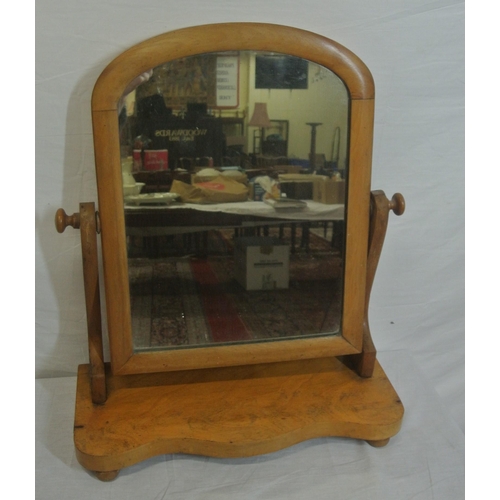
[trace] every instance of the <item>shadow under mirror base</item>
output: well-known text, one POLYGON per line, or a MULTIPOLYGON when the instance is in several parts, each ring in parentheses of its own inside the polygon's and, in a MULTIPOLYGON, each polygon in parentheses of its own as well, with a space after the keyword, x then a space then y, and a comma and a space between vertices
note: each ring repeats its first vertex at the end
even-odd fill
POLYGON ((108 399, 104 405, 92 404, 89 377, 89 365, 79 365, 76 401, 74 437, 78 462, 102 480, 113 480, 119 470, 157 455, 173 453, 183 453, 230 458, 251 456, 273 452, 312 438, 334 436, 361 439, 374 446, 384 446, 400 429, 404 410, 399 397, 377 361, 372 378, 361 378, 335 357, 311 360, 142 375, 112 376, 107 365, 107 381, 108 399))

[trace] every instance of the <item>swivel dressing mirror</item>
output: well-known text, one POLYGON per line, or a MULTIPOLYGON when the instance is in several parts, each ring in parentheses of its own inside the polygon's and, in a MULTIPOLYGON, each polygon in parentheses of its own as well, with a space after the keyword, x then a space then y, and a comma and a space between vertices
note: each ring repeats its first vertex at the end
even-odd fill
POLYGON ((382 192, 370 192, 374 89, 370 72, 358 58, 342 46, 313 33, 282 26, 240 23, 203 26, 175 31, 143 42, 118 56, 102 73, 93 92, 92 109, 99 210, 91 203, 81 203, 80 213, 69 217, 60 209, 55 220, 61 233, 67 225, 81 228, 89 331, 90 364, 79 368, 74 438, 80 462, 103 479, 113 478, 119 469, 153 455, 175 451, 220 456, 243 456, 272 451, 305 439, 325 435, 351 436, 382 446, 399 430, 403 406, 377 363, 368 325, 368 300, 391 208, 397 215, 404 211, 404 199, 396 194, 390 202, 382 192), (95 232, 101 232, 110 362, 103 363, 95 232), (353 400, 342 403, 347 385, 353 400), (143 409, 152 406, 159 409, 151 415, 143 409))

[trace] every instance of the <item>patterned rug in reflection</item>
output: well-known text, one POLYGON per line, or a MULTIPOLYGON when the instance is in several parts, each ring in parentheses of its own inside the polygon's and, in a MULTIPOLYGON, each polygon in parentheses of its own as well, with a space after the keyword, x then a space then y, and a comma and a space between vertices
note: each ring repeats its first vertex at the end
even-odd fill
POLYGON ((132 324, 135 349, 151 349, 289 338, 338 332, 340 326, 342 269, 340 257, 323 238, 311 233, 308 250, 298 251, 290 256, 290 288, 248 291, 235 279, 231 235, 222 231, 209 231, 209 248, 215 249, 202 257, 194 255, 148 258, 129 258, 132 324))

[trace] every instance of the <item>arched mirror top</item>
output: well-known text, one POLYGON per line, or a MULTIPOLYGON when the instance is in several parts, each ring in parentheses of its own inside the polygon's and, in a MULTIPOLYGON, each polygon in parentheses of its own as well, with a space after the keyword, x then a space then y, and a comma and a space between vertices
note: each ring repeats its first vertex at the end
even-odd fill
MULTIPOLYGON (((359 58, 343 46, 312 32, 273 24, 231 23, 184 28, 149 39, 122 53, 107 66, 96 83, 92 98, 94 140, 110 351, 113 372, 125 374, 271 362, 356 353, 361 350, 364 321, 374 97, 373 76, 359 58), (215 318, 228 316, 202 302, 209 297, 196 256, 222 241, 228 265, 217 274, 218 285, 225 283, 232 294, 231 304, 244 295, 236 310, 238 318, 245 312, 247 295, 252 295, 247 279, 248 250, 239 252, 251 231, 260 237, 277 237, 286 254, 282 261, 285 279, 281 310, 282 325, 290 324, 288 310, 293 308, 301 327, 281 327, 279 333, 253 317, 244 321, 248 337, 215 339, 219 324, 208 324, 215 318), (228 109, 221 103, 195 101, 179 103, 170 94, 169 68, 189 60, 210 61, 211 90, 221 74, 214 73, 214 58, 238 53, 238 72, 234 74, 238 108, 228 109), (175 259, 175 277, 166 277, 165 298, 172 282, 195 283, 197 307, 183 302, 174 316, 190 331, 187 324, 201 317, 210 332, 199 342, 171 336, 171 302, 166 300, 166 308, 153 307, 157 296, 148 288, 159 276, 156 267, 144 267, 144 262, 156 264, 157 257, 175 259), (177 188, 200 184, 196 177, 204 159, 220 172, 238 167, 244 182, 238 186, 244 208, 221 202, 208 209, 189 197, 180 195, 177 188), (309 88, 257 86, 257 57, 271 54, 302 60, 308 68, 309 88), (258 195, 255 180, 263 168, 266 178, 278 180, 278 202, 287 197, 298 203, 293 212, 283 213, 258 195), (162 126, 142 118, 142 100, 161 97, 162 126), (258 107, 268 105, 270 125, 253 120, 258 107), (170 199, 165 193, 181 202, 157 206, 150 201, 170 199), (184 279, 184 256, 195 253, 186 270, 190 280, 184 279), (162 337, 157 346, 153 318, 157 318, 162 337), (188 104, 207 108, 191 117, 188 104), (161 160, 159 168, 149 168, 152 157, 161 160), (141 85, 137 77, 150 73, 150 80, 141 85), (304 310, 304 296, 315 306, 304 310), (146 268, 148 277, 146 289, 142 279, 146 268), (212 230, 223 237, 210 240, 212 230), (150 301, 143 307, 143 292, 150 301)), ((269 321, 276 322, 276 313, 269 321)))
POLYGON ((302 58, 326 67, 336 74, 346 84, 351 100, 374 99, 374 85, 371 73, 362 61, 353 53, 338 43, 314 33, 300 29, 277 25, 260 23, 224 23, 186 28, 166 33, 140 43, 121 54, 108 65, 100 76, 94 88, 92 99, 92 111, 116 110, 120 99, 129 85, 138 75, 164 63, 183 57, 213 52, 253 50, 258 51, 270 51, 302 58))

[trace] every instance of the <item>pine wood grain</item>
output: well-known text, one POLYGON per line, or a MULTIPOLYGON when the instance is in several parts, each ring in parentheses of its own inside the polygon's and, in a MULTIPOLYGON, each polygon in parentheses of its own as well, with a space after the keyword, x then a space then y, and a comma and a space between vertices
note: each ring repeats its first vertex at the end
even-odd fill
POLYGON ((311 438, 330 436, 341 436, 366 440, 376 443, 389 439, 399 431, 404 410, 398 396, 377 362, 372 379, 361 378, 335 358, 317 360, 254 365, 250 366, 131 376, 113 376, 108 372, 108 399, 105 405, 93 405, 91 399, 87 364, 79 366, 74 436, 78 460, 86 469, 103 472, 118 470, 158 454, 173 453, 199 454, 217 457, 240 457, 269 453, 311 438))

